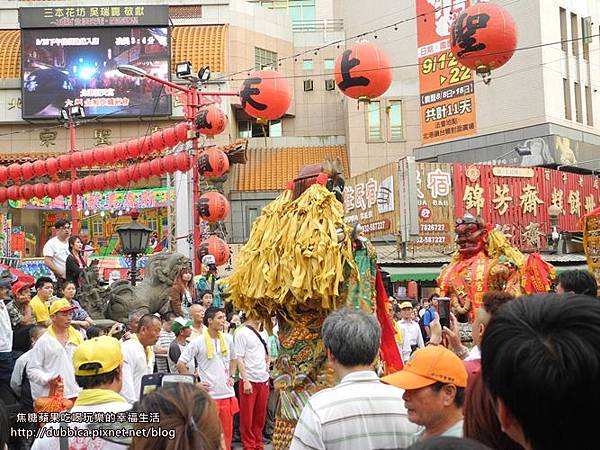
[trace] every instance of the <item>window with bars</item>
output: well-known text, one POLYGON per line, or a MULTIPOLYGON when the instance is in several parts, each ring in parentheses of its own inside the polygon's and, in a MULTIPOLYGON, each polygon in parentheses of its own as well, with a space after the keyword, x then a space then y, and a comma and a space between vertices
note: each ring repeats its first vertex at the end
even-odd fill
POLYGON ((255 47, 255 66, 256 70, 261 70, 265 68, 271 68, 277 71, 277 53, 275 52, 257 47, 255 47))

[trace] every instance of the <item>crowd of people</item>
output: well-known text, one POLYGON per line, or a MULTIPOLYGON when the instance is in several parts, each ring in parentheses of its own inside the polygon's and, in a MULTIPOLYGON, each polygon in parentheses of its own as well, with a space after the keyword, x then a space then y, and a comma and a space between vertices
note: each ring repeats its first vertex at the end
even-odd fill
MULTIPOLYGON (((272 431, 278 397, 271 378, 272 361, 278 356, 277 321, 265 324, 257 317, 232 310, 219 286, 214 258, 205 257, 206 272, 196 283, 188 267, 178 273, 170 297, 170 311, 161 316, 132 311, 126 324, 115 323, 109 328, 98 327, 77 300, 78 271, 87 266, 79 238, 70 235, 69 223, 57 223, 57 240, 44 253, 54 277, 40 277, 32 285, 6 274, 0 282, 0 447, 43 449, 230 449, 237 439, 245 449, 263 449, 272 431), (68 418, 41 414, 58 403, 70 412, 68 418), (112 433, 101 438, 90 432, 99 429, 112 433)), ((450 313, 446 327, 440 323, 440 300, 434 296, 420 301, 388 299, 388 307, 404 369, 386 375, 382 370, 380 347, 382 329, 375 315, 344 307, 329 314, 322 327, 323 346, 338 383, 311 396, 297 424, 291 446, 292 450, 325 449, 528 449, 596 448, 595 437, 589 431, 596 416, 583 406, 599 398, 600 360, 600 307, 595 279, 587 271, 567 271, 560 274, 556 293, 520 298, 498 291, 487 292, 472 321, 472 342, 465 342, 456 317, 450 313)))

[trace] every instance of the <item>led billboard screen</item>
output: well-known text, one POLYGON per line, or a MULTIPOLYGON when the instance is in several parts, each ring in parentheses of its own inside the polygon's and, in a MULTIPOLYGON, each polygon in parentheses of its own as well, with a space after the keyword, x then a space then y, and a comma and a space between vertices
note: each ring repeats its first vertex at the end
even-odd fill
POLYGON ((169 115, 171 111, 170 99, 160 84, 144 78, 136 78, 120 73, 117 69, 118 65, 129 64, 142 68, 148 73, 164 79, 169 79, 169 40, 167 27, 109 27, 103 28, 70 28, 22 29, 22 79, 23 119, 57 118, 62 107, 77 104, 83 105, 87 116, 127 117, 138 116, 169 115))

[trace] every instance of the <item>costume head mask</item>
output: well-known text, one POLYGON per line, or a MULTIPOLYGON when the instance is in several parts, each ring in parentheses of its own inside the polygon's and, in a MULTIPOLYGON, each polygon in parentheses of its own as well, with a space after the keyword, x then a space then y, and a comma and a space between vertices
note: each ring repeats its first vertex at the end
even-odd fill
POLYGON ((458 250, 462 258, 469 258, 484 250, 487 239, 487 231, 484 223, 481 218, 477 218, 468 213, 461 218, 457 219, 455 231, 456 233, 456 241, 458 246, 458 250))

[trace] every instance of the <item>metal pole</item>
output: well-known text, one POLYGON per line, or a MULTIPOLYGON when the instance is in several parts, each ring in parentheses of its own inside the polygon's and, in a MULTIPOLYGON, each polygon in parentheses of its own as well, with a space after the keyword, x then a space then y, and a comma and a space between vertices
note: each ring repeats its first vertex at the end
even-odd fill
MULTIPOLYGON (((76 194, 72 192, 71 197, 72 225, 73 235, 79 235, 78 216, 78 199, 76 194)), ((68 128, 69 126, 70 155, 76 152, 75 129, 75 124, 73 119, 69 114, 68 128)), ((70 171, 71 181, 72 186, 76 178, 76 167, 71 167, 70 171)))
POLYGON ((193 210, 193 249, 194 273, 198 275, 201 271, 201 262, 198 256, 197 252, 200 246, 201 239, 200 226, 200 219, 197 207, 200 194, 199 182, 198 155, 198 139, 196 133, 195 121, 199 106, 199 93, 195 84, 192 84, 186 96, 186 104, 185 113, 186 119, 190 120, 193 125, 193 129, 195 134, 192 140, 192 168, 193 210))
POLYGON ((131 256, 131 263, 130 280, 132 285, 134 286, 136 285, 137 277, 137 253, 133 253, 129 256, 131 256))

